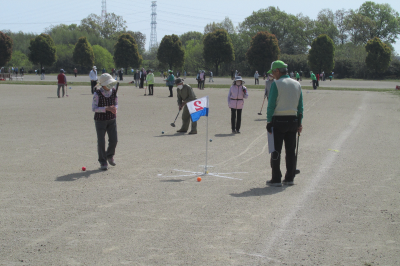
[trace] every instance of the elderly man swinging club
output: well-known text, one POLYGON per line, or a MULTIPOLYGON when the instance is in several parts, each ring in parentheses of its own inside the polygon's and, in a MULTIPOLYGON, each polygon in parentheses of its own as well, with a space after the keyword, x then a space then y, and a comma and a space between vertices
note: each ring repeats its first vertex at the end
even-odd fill
POLYGON ((295 176, 296 160, 295 154, 296 144, 296 132, 301 133, 302 129, 301 121, 303 113, 303 104, 302 91, 300 83, 290 78, 287 74, 287 64, 279 60, 272 62, 271 69, 268 73, 272 73, 275 79, 271 86, 268 99, 267 116, 267 130, 269 134, 273 134, 274 140, 275 151, 271 153, 272 180, 267 181, 267 186, 272 186, 279 187, 283 184, 288 185, 294 185, 293 181, 295 176), (286 170, 285 179, 281 182, 282 174, 280 168, 281 153, 283 142, 285 142, 286 166, 286 170))
MULTIPOLYGON (((190 85, 186 84, 183 83, 183 79, 178 78, 174 81, 177 86, 177 100, 180 111, 183 107, 182 120, 182 127, 176 132, 182 133, 186 133, 188 130, 191 119, 191 117, 188 108, 185 103, 187 103, 196 99, 197 99, 195 94, 193 90, 190 85)), ((192 122, 191 125, 191 130, 188 134, 197 134, 197 122, 192 122)))

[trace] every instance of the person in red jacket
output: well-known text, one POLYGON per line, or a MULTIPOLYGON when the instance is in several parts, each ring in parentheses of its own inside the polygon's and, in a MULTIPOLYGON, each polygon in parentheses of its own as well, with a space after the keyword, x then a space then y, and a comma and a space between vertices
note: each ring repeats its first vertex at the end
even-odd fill
POLYGON ((64 97, 65 92, 65 88, 67 85, 67 81, 66 76, 63 69, 60 69, 60 73, 57 77, 58 83, 57 95, 59 99, 60 97, 60 89, 62 86, 62 97, 64 97))

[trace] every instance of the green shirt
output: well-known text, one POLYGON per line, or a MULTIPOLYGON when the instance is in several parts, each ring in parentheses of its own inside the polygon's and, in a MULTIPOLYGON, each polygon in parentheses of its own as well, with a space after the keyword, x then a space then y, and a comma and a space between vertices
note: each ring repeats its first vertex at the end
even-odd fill
POLYGON ((314 73, 311 73, 311 80, 316 80, 316 77, 314 73))
MULTIPOLYGON (((278 89, 275 81, 271 84, 271 88, 269 94, 268 104, 267 111, 267 123, 271 122, 277 105, 278 93, 278 89)), ((303 102, 302 93, 301 91, 297 108, 297 116, 299 116, 299 114, 303 114, 303 102)), ((291 78, 287 75, 284 75, 280 77, 280 79, 289 78, 291 78)))

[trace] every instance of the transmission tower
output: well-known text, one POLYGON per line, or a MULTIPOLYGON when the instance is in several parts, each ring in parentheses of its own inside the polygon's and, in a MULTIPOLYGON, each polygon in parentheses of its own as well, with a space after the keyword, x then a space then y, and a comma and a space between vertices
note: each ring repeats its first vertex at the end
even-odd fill
POLYGON ((101 19, 104 21, 105 20, 107 15, 106 6, 106 0, 102 0, 102 10, 101 19))
POLYGON ((156 24, 157 26, 156 17, 157 13, 156 12, 156 8, 157 6, 156 1, 152 1, 152 6, 151 4, 152 9, 151 18, 152 16, 151 25, 151 32, 150 41, 149 50, 151 50, 151 48, 157 46, 157 37, 156 24))

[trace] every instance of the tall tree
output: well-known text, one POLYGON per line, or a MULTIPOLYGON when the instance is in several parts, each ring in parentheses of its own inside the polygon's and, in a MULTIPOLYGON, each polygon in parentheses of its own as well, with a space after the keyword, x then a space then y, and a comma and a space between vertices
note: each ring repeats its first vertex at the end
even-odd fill
POLYGON ((350 39, 353 44, 358 45, 365 44, 370 38, 370 29, 374 27, 374 22, 369 18, 365 16, 354 11, 350 11, 350 14, 345 18, 346 29, 349 33, 350 39))
POLYGON ((250 48, 247 52, 246 56, 249 63, 254 69, 259 71, 259 73, 263 73, 264 71, 268 71, 271 65, 271 63, 279 58, 280 52, 278 41, 274 35, 267 32, 258 32, 252 39, 250 48))
POLYGON ((337 10, 334 15, 334 19, 335 27, 336 25, 338 32, 338 36, 337 34, 339 44, 343 44, 342 45, 347 41, 348 37, 346 26, 346 19, 349 14, 349 11, 347 11, 344 9, 339 9, 341 10, 337 10))
POLYGON ((175 67, 178 68, 182 67, 184 63, 185 53, 185 52, 182 46, 182 43, 177 35, 171 34, 173 35, 168 35, 164 36, 161 42, 157 53, 157 57, 161 64, 167 64, 171 70, 175 67))
POLYGON ((52 39, 49 35, 42 33, 42 34, 33 39, 30 40, 30 44, 29 49, 30 51, 29 56, 29 60, 34 64, 40 64, 40 68, 42 68, 44 64, 45 65, 49 66, 53 64, 57 60, 56 51, 56 47, 52 39))
POLYGON ((337 37, 339 33, 337 28, 334 22, 335 22, 335 17, 333 12, 329 9, 322 9, 318 14, 317 19, 315 23, 315 35, 318 36, 321 34, 325 34, 328 35, 336 44, 337 37))
POLYGON ((95 63, 94 63, 98 69, 102 69, 105 68, 108 73, 111 73, 111 69, 114 68, 114 62, 113 57, 109 51, 108 53, 108 50, 104 48, 99 45, 93 45, 93 50, 95 61, 95 63))
POLYGON ((117 42, 114 47, 114 61, 116 66, 125 68, 127 72, 129 66, 135 68, 139 67, 142 60, 142 56, 140 56, 138 50, 138 46, 134 38, 130 34, 124 33, 119 36, 117 42))
POLYGON ((206 25, 204 29, 204 34, 207 34, 212 32, 218 29, 224 29, 229 33, 227 34, 232 34, 236 33, 235 28, 232 21, 228 18, 230 17, 225 17, 225 19, 221 22, 217 23, 213 22, 209 24, 206 25))
POLYGON ((202 40, 204 36, 201 32, 191 31, 189 31, 179 36, 179 38, 181 41, 183 46, 186 46, 186 43, 191 40, 193 40, 202 41, 202 40))
POLYGON ((0 67, 6 65, 10 60, 12 56, 12 54, 13 40, 8 36, 2 32, 0 30, 0 52, 1 50, 0 57, 0 67))
POLYGON ((99 32, 104 38, 117 37, 115 34, 117 33, 126 31, 126 22, 121 15, 119 16, 113 13, 107 13, 104 20, 99 16, 95 14, 91 14, 86 18, 81 21, 80 28, 88 32, 99 32))
POLYGON ((363 3, 359 9, 358 13, 368 18, 375 23, 370 25, 369 30, 369 39, 377 37, 383 41, 391 43, 395 43, 400 33, 400 20, 399 13, 394 10, 389 4, 378 4, 370 1, 366 1, 368 2, 363 3))
POLYGON ((367 52, 366 63, 367 67, 375 73, 381 73, 385 72, 388 68, 390 64, 391 60, 391 52, 390 48, 377 37, 374 37, 374 38, 368 41, 365 47, 365 48, 367 52))
POLYGON ((200 40, 190 40, 186 42, 185 53, 185 63, 184 65, 187 72, 196 72, 201 69, 205 69, 205 62, 203 57, 203 53, 204 47, 203 42, 200 40))
POLYGON ((91 45, 88 41, 86 37, 81 37, 76 44, 73 53, 73 59, 74 63, 78 64, 85 68, 87 70, 91 69, 94 64, 94 59, 95 61, 93 49, 91 45))
POLYGON ((333 70, 334 66, 335 46, 332 39, 326 34, 322 34, 315 39, 312 43, 309 51, 308 58, 308 65, 310 66, 311 70, 317 73, 321 73, 322 71, 329 72, 333 70))
POLYGON ((134 39, 136 42, 138 46, 138 50, 139 54, 143 54, 145 51, 146 35, 138 31, 135 32, 131 31, 127 31, 126 33, 130 34, 134 39))
POLYGON ((232 41, 228 34, 226 30, 218 29, 211 33, 208 33, 204 38, 204 53, 203 51, 204 58, 207 64, 213 64, 215 67, 215 73, 217 77, 219 68, 221 63, 229 63, 235 60, 235 56, 232 41))
POLYGON ((281 53, 294 54, 304 53, 307 47, 310 43, 305 42, 312 34, 308 28, 310 24, 300 20, 296 16, 288 14, 278 8, 273 7, 269 7, 266 9, 262 9, 245 18, 244 22, 239 24, 239 32, 243 33, 247 32, 251 38, 253 36, 260 31, 267 31, 275 35, 279 42, 281 53))

